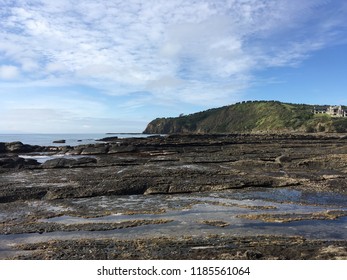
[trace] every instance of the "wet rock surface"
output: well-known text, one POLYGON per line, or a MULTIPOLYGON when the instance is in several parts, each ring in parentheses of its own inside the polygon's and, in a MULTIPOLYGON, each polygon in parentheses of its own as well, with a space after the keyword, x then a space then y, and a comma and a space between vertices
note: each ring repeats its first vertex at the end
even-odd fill
POLYGON ((346 259, 347 253, 345 242, 331 241, 313 241, 298 237, 293 237, 287 238, 271 236, 239 237, 212 236, 198 238, 194 237, 170 238, 137 239, 129 241, 115 240, 91 240, 69 241, 52 241, 52 242, 23 245, 18 249, 33 253, 29 255, 23 255, 16 258, 21 259, 38 259, 98 259, 102 260, 121 259, 137 259, 141 260, 146 259, 176 259, 188 260, 192 259, 221 260, 225 260, 229 259, 236 260, 282 260, 293 259, 298 260, 313 259, 328 259, 337 260, 346 259))
POLYGON ((182 258, 269 259, 273 258, 312 259, 346 258, 346 235, 342 232, 346 227, 347 199, 347 140, 345 135, 235 135, 176 135, 121 139, 110 137, 97 144, 76 146, 50 147, 31 146, 18 142, 0 144, 0 258, 84 259, 135 258, 163 259, 182 258), (198 250, 187 244, 190 237, 195 247, 207 246, 211 249, 198 250), (171 253, 160 246, 172 246, 177 254, 171 253), (149 247, 141 251, 134 244, 142 243, 149 247), (324 229, 336 225, 336 233, 324 229), (113 253, 120 248, 129 248, 120 254, 113 253), (194 233, 194 238, 186 235, 190 231, 194 233), (254 237, 259 235, 272 233, 266 237, 254 237), (283 246, 291 253, 283 254, 283 246), (317 235, 317 230, 323 230, 322 235, 317 235), (105 248, 112 248, 109 252, 105 254, 105 248), (223 239, 225 234, 231 234, 227 239, 223 239), (90 248, 91 253, 85 252, 86 247, 90 248), (114 234, 112 239, 106 232, 114 234), (288 224, 295 229, 288 230, 288 224))

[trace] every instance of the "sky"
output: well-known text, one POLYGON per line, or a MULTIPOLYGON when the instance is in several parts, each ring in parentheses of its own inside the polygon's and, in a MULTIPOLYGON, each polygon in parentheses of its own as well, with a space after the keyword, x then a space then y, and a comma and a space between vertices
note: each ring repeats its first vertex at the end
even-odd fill
POLYGON ((347 1, 341 0, 131 0, 124 1, 90 0, 0 0, 0 133, 69 133, 142 132, 150 121, 158 117, 173 117, 248 100, 275 100, 294 103, 347 105, 347 1))

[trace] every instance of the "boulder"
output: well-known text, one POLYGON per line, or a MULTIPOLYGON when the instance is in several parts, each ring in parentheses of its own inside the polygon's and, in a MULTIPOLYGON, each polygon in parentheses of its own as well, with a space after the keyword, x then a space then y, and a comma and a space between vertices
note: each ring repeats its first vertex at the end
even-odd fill
POLYGON ((57 149, 61 152, 59 153, 66 154, 70 152, 70 151, 74 150, 74 148, 70 146, 62 146, 57 149))
POLYGON ((6 153, 6 147, 5 143, 1 142, 0 143, 0 153, 6 153))
POLYGON ((76 161, 75 159, 59 158, 55 158, 57 159, 48 160, 44 163, 42 164, 42 168, 49 168, 47 169, 54 168, 68 168, 73 166, 76 161))
POLYGON ((6 151, 9 152, 21 152, 23 151, 24 145, 22 142, 16 141, 18 142, 13 142, 7 143, 5 144, 6 148, 6 151))
POLYGON ((42 164, 37 161, 38 160, 32 159, 25 159, 25 166, 37 166, 42 164))
POLYGON ((42 147, 36 145, 32 146, 32 145, 23 144, 22 142, 17 141, 15 142, 5 143, 6 152, 9 153, 27 153, 39 151, 43 149, 42 147))
POLYGON ((29 167, 40 165, 36 160, 32 159, 25 159, 20 157, 14 156, 16 157, 10 157, 0 158, 0 168, 12 168, 17 169, 24 168, 28 166, 31 166, 29 167))
POLYGON ((75 164, 73 165, 83 165, 93 163, 97 163, 97 159, 93 157, 81 157, 83 158, 79 158, 77 159, 75 164))
POLYGON ((103 145, 89 145, 85 148, 82 150, 81 155, 85 155, 102 154, 107 154, 108 150, 108 147, 109 146, 101 144, 103 145))
POLYGON ((23 166, 25 161, 23 158, 15 157, 9 157, 7 158, 0 158, 0 167, 5 168, 19 168, 23 166))
POLYGON ((69 155, 80 155, 82 152, 83 150, 84 149, 78 146, 76 147, 75 147, 71 150, 70 150, 66 153, 69 155))
POLYGON ((126 145, 112 144, 110 148, 109 149, 108 153, 110 154, 117 153, 126 153, 135 152, 137 148, 132 145, 126 145))
POLYGON ((66 158, 58 158, 46 161, 46 162, 42 164, 42 168, 48 168, 46 169, 57 168, 69 168, 74 167, 83 166, 91 164, 97 163, 97 159, 96 158, 88 157, 83 157, 81 158, 76 159, 66 158))

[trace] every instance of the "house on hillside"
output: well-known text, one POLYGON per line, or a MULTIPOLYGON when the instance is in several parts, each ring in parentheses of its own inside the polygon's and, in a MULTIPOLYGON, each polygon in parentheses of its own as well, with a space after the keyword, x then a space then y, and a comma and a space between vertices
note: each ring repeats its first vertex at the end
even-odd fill
POLYGON ((326 109, 320 109, 314 108, 313 113, 316 114, 325 114, 329 115, 333 117, 347 117, 347 111, 342 108, 342 106, 330 106, 326 109))

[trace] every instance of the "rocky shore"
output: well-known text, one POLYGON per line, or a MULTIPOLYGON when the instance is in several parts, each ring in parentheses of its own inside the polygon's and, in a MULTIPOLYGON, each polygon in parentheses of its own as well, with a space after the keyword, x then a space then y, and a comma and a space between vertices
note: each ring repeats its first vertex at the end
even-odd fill
POLYGON ((347 138, 345 134, 282 134, 274 135, 230 134, 205 135, 174 135, 121 139, 109 137, 101 140, 99 144, 55 147, 30 146, 19 142, 11 143, 0 143, 0 216, 0 258, 79 259, 141 258, 150 259, 208 258, 221 259, 324 259, 347 258, 347 242, 344 235, 315 239, 287 234, 271 235, 254 226, 261 221, 268 227, 280 222, 285 233, 286 224, 297 225, 304 228, 306 220, 312 226, 323 226, 322 222, 337 223, 342 229, 346 226, 347 206, 347 138), (201 219, 185 221, 181 216, 186 210, 199 212, 201 219), (235 221, 246 223, 254 232, 242 234, 242 228, 235 234, 235 221), (196 232, 193 237, 185 232, 169 233, 173 229, 189 229, 190 224, 196 232), (231 211, 225 219, 216 219, 212 213, 231 211), (144 236, 146 230, 156 232, 163 230, 163 234, 144 236), (293 204, 303 206, 301 211, 287 208, 293 204), (140 202, 136 207, 130 205, 135 196, 140 202), (112 232, 122 237, 104 236, 104 232, 112 232), (152 206, 148 204, 147 199, 158 199, 152 206), (168 204, 160 206, 164 196, 168 204), (211 209, 207 216, 203 216, 206 209, 211 209), (217 199, 215 194, 228 196, 217 199), (273 192, 282 189, 282 195, 273 192), (76 233, 68 237, 64 233, 76 233), (90 232, 99 233, 89 237, 90 232), (77 237, 84 232, 86 237, 77 237), (71 223, 71 217, 78 219, 71 223), (168 251, 163 248, 177 248, 168 251), (293 197, 288 194, 301 194, 293 197))

